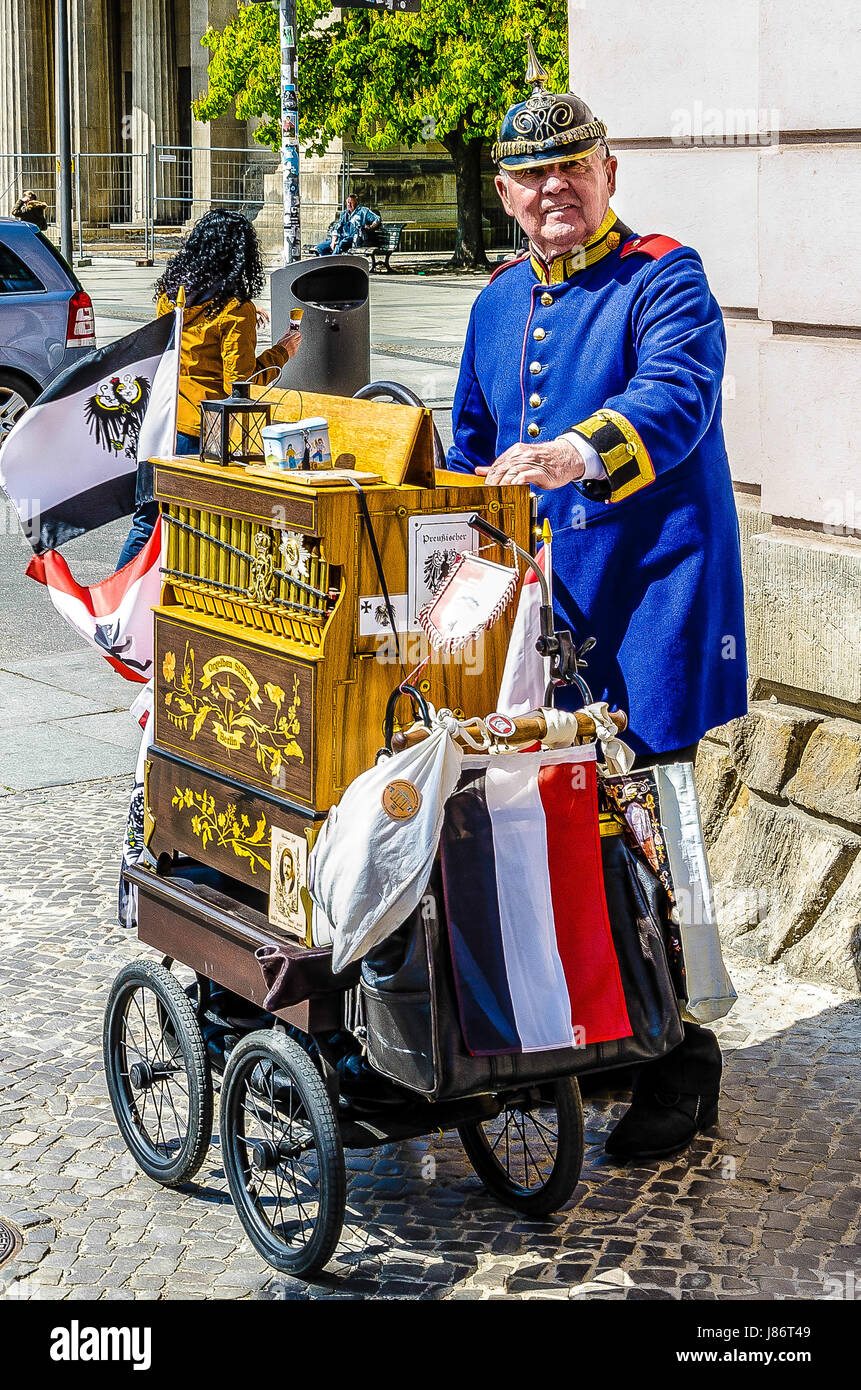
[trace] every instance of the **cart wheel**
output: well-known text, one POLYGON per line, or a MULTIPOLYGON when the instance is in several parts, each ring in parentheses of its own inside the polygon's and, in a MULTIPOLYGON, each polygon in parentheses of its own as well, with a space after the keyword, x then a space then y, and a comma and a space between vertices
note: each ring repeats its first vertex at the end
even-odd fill
POLYGON ((266 1030, 249 1034, 232 1049, 225 1071, 220 1100, 220 1127, 224 1167, 236 1211, 254 1247, 276 1270, 306 1277, 322 1269, 335 1251, 342 1230, 346 1204, 346 1170, 340 1132, 326 1086, 311 1058, 297 1042, 280 1032, 266 1030))
POLYGON ((200 1167, 212 1136, 213 1098, 209 1064, 194 1006, 179 983, 163 965, 150 961, 132 962, 123 968, 112 985, 105 1013, 103 1035, 104 1063, 112 1107, 121 1133, 137 1163, 149 1177, 165 1186, 177 1186, 192 1177, 200 1167))
POLYGON ((543 1217, 559 1209, 571 1196, 579 1179, 584 1153, 583 1114, 579 1088, 574 1078, 565 1078, 544 1086, 535 1101, 508 1102, 496 1118, 459 1127, 458 1133, 474 1170, 489 1191, 506 1204, 530 1216, 543 1217))

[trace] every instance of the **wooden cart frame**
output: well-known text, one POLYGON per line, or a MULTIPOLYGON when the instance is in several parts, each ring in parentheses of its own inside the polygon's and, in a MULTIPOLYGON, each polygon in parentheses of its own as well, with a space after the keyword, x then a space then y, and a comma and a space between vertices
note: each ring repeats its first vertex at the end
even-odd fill
POLYGON ((354 976, 344 985, 331 974, 328 951, 311 951, 273 931, 262 913, 213 887, 184 878, 189 861, 180 861, 160 873, 140 866, 126 871, 127 884, 138 891, 139 939, 163 957, 126 965, 113 984, 105 1015, 104 1050, 109 1092, 120 1131, 140 1167, 154 1180, 172 1187, 189 1181, 205 1159, 213 1129, 214 1076, 222 1075, 219 1123, 222 1160, 237 1214, 255 1248, 276 1269, 306 1278, 316 1274, 335 1253, 345 1217, 347 1186, 345 1149, 364 1149, 456 1129, 474 1169, 492 1196, 533 1219, 548 1215, 567 1201, 579 1180, 584 1148, 582 1107, 577 1082, 570 1076, 501 1093, 434 1102, 377 1077, 378 1097, 345 1095, 341 1077, 328 1052, 327 1040, 343 1031, 354 976), (264 1010, 265 985, 255 952, 262 946, 276 946, 295 959, 303 997, 273 1013, 264 1010), (245 1021, 219 1014, 219 999, 248 1006, 245 1021), (196 983, 184 989, 171 969, 176 961, 195 972, 196 983), (226 991, 213 1000, 213 983, 226 991))

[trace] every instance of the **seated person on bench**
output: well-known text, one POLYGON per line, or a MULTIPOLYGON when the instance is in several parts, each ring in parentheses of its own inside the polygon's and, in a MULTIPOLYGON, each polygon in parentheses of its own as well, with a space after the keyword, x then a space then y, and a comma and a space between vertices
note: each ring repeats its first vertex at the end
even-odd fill
POLYGON ((317 254, 321 256, 349 252, 355 245, 365 245, 367 231, 382 225, 382 218, 365 205, 359 205, 354 195, 348 195, 346 202, 346 207, 337 220, 328 239, 320 242, 316 247, 317 254))

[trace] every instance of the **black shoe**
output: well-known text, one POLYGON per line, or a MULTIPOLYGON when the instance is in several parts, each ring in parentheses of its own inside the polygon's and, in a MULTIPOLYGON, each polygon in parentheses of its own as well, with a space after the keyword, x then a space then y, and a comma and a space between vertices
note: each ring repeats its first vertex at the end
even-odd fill
POLYGON ((637 1088, 631 1105, 605 1142, 605 1152, 615 1157, 648 1159, 667 1157, 687 1147, 697 1133, 718 1123, 718 1092, 705 1095, 688 1095, 675 1092, 659 1091, 642 1086, 637 1088))

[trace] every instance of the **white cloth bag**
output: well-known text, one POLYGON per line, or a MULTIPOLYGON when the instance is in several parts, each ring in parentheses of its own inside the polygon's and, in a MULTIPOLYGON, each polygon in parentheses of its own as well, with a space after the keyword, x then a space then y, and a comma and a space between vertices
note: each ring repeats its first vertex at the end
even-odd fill
POLYGON ((333 970, 340 971, 398 928, 418 904, 426 888, 442 827, 446 800, 452 794, 460 775, 463 753, 446 727, 436 727, 426 740, 377 764, 350 784, 338 805, 332 808, 308 861, 308 892, 333 929, 333 970))
POLYGON ((728 1013, 738 998, 723 960, 708 862, 706 854, 692 763, 675 763, 653 767, 659 793, 661 820, 675 893, 688 992, 687 1015, 700 1024, 712 1023, 728 1013))

